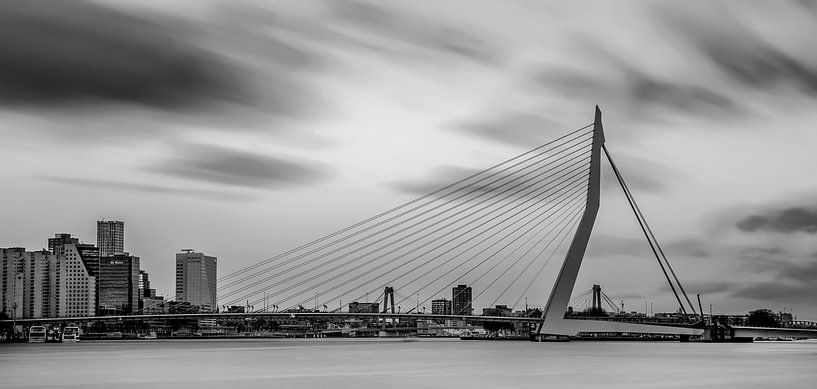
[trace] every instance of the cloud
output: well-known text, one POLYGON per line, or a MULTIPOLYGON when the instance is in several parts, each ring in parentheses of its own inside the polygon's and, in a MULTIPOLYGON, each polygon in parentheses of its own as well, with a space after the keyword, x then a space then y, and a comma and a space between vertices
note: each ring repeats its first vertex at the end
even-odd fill
POLYGON ((24 2, 0 1, 0 104, 17 109, 39 110, 38 115, 64 115, 72 118, 78 109, 86 110, 79 118, 105 113, 135 112, 148 118, 152 116, 136 109, 154 110, 164 115, 172 113, 179 117, 162 116, 164 121, 196 118, 204 122, 222 122, 220 118, 227 115, 233 128, 270 115, 292 118, 303 118, 322 110, 326 102, 304 74, 304 70, 314 70, 321 59, 319 55, 271 35, 269 29, 277 21, 269 14, 253 18, 246 14, 231 24, 207 20, 181 19, 134 9, 121 9, 86 1, 60 2, 33 0, 24 2))
MULTIPOLYGON (((639 193, 665 193, 670 187, 686 178, 682 172, 656 161, 622 154, 613 156, 616 164, 628 187, 637 197, 639 193)), ((607 166, 607 161, 603 161, 602 184, 603 190, 611 190, 622 191, 621 187, 611 167, 607 166)))
POLYGON ((402 49, 419 54, 425 52, 425 56, 436 55, 467 60, 486 65, 498 65, 502 60, 499 50, 473 34, 467 33, 449 24, 418 14, 383 5, 383 3, 374 4, 357 1, 332 1, 327 3, 336 19, 354 26, 359 30, 367 31, 369 35, 362 38, 360 34, 347 35, 345 42, 357 44, 360 48, 371 48, 386 52, 396 53, 402 49))
POLYGON ((245 100, 250 97, 242 85, 236 69, 177 38, 165 25, 89 2, 58 2, 34 0, 23 2, 0 1, 0 102, 7 104, 50 104, 81 103, 92 104, 107 100, 171 109, 196 105, 208 99, 245 100))
POLYGON ((655 119, 662 118, 668 114, 714 118, 725 118, 744 111, 744 107, 732 97, 700 82, 686 81, 679 77, 671 79, 664 79, 643 69, 646 65, 637 64, 613 53, 589 39, 576 37, 574 42, 577 56, 584 58, 590 63, 603 64, 603 68, 566 67, 557 65, 541 66, 530 72, 529 79, 538 89, 548 94, 581 101, 596 101, 632 116, 655 119))
POLYGON ((473 121, 451 126, 453 130, 457 132, 480 137, 490 140, 531 148, 541 145, 565 133, 564 129, 555 121, 539 115, 522 112, 512 112, 499 115, 485 120, 473 121))
POLYGON ((727 77, 743 86, 765 93, 779 94, 783 87, 793 87, 813 96, 817 96, 817 58, 811 37, 817 32, 814 15, 802 12, 800 5, 787 4, 768 6, 755 4, 749 13, 763 14, 765 20, 787 20, 787 28, 760 29, 749 23, 730 7, 712 7, 706 14, 675 8, 658 8, 657 13, 671 27, 693 48, 727 77))
POLYGON ((143 170, 153 173, 223 185, 231 185, 258 188, 278 188, 307 185, 326 180, 332 175, 332 169, 316 162, 302 161, 292 158, 285 159, 220 147, 190 145, 181 149, 178 157, 171 158, 152 166, 147 167, 143 170))
MULTIPOLYGON (((575 197, 577 189, 586 185, 586 169, 582 166, 551 160, 544 160, 535 165, 524 165, 504 172, 499 169, 495 169, 468 180, 464 183, 455 187, 461 190, 458 194, 473 193, 465 197, 469 199, 474 196, 495 195, 501 198, 507 197, 512 200, 522 198, 556 199, 564 197, 561 195, 549 197, 552 193, 575 193, 570 197, 575 197), (523 170, 523 166, 531 166, 523 170)), ((417 180, 409 180, 390 182, 386 184, 390 188, 413 195, 424 195, 481 172, 480 170, 458 166, 447 165, 433 169, 427 177, 417 180)))
POLYGON ((796 280, 805 283, 812 283, 817 277, 817 261, 813 261, 805 264, 790 264, 787 266, 782 267, 778 269, 778 277, 782 279, 787 279, 796 280))
POLYGON ((678 241, 672 242, 664 247, 665 252, 668 256, 693 257, 704 258, 710 256, 710 251, 702 241, 695 239, 687 239, 678 241))
POLYGON ((34 176, 33 178, 44 181, 77 186, 84 188, 92 187, 99 189, 113 190, 127 192, 133 192, 176 195, 190 197, 219 201, 249 201, 254 199, 254 196, 240 193, 233 193, 209 190, 187 189, 183 189, 151 184, 143 184, 118 181, 68 177, 46 176, 34 176))
MULTIPOLYGON (((705 294, 712 294, 728 292, 735 290, 737 286, 734 282, 728 281, 712 281, 703 280, 699 281, 683 282, 684 289, 690 297, 692 299, 696 293, 705 294)), ((671 289, 665 282, 659 290, 660 292, 667 293, 671 293, 671 289)))
POLYGON ((736 222, 735 226, 738 230, 749 233, 760 232, 771 232, 789 234, 802 232, 812 234, 817 233, 817 207, 813 206, 794 206, 781 209, 776 209, 768 210, 747 216, 742 218, 736 222))
MULTIPOLYGON (((594 234, 590 241, 589 248, 589 255, 598 256, 626 256, 644 258, 654 258, 654 254, 645 238, 624 238, 612 235, 600 233, 602 234, 594 234)), ((664 252, 672 263, 673 258, 705 258, 711 256, 704 243, 699 240, 690 238, 677 241, 671 241, 661 245, 664 252)))
POLYGON ((779 263, 783 261, 788 260, 791 256, 789 252, 783 248, 779 247, 750 247, 741 250, 738 254, 739 259, 755 263, 764 262, 768 263, 769 262, 779 263))
POLYGON ((748 283, 743 283, 731 293, 731 297, 759 300, 767 302, 790 304, 795 303, 812 304, 814 300, 813 284, 789 284, 778 282, 750 282, 748 283))
POLYGON ((760 247, 752 247, 741 250, 738 254, 738 258, 747 262, 748 268, 753 271, 765 271, 774 273, 775 279, 785 282, 791 282, 792 280, 800 282, 810 282, 817 278, 817 253, 811 255, 805 258, 800 258, 793 255, 786 249, 779 247, 772 247, 768 248, 760 247))

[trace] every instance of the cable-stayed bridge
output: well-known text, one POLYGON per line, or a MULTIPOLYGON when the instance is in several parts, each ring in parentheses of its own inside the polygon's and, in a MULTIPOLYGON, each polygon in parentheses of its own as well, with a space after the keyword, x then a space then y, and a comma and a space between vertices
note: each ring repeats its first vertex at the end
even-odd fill
MULTIPOLYGON (((688 316, 699 315, 685 291, 605 144, 600 110, 596 107, 594 122, 570 132, 547 143, 353 225, 219 278, 218 299, 224 310, 231 306, 246 306, 248 313, 163 314, 108 318, 119 320, 152 320, 184 317, 189 318, 240 317, 345 319, 350 317, 369 318, 455 319, 478 322, 521 322, 535 325, 535 337, 541 339, 570 336, 587 332, 702 335, 703 326, 592 319, 576 320, 565 316, 599 207, 602 158, 607 158, 681 311, 688 316), (489 301, 488 307, 504 301, 510 310, 517 310, 531 292, 542 300, 546 291, 550 291, 544 307, 536 317, 476 316, 473 301, 489 301), (435 312, 428 308, 432 300, 451 296, 451 311, 435 312), (377 301, 376 312, 350 312, 350 305, 377 301)), ((102 317, 55 319, 61 321, 104 321, 102 317)))

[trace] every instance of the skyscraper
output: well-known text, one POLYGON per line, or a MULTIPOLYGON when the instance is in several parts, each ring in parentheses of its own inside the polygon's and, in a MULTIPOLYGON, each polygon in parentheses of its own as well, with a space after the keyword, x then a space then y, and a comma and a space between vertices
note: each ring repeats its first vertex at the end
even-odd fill
POLYGON ((459 286, 452 288, 453 314, 458 315, 470 315, 473 313, 472 304, 472 288, 466 285, 457 285, 459 286))
POLYGON ((188 250, 182 250, 186 252, 176 254, 176 301, 189 303, 204 312, 217 312, 216 293, 217 263, 217 258, 188 250))
POLYGON ((124 252, 124 222, 120 221, 97 221, 97 245, 100 251, 99 256, 104 257, 112 256, 116 254, 124 252))

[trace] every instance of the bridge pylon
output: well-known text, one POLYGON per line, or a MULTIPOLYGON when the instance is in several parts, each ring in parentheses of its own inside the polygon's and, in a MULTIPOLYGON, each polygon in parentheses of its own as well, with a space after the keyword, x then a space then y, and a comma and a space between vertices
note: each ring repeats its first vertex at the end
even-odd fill
POLYGON ((586 205, 575 234, 542 314, 542 319, 533 335, 535 340, 564 340, 581 332, 623 332, 656 334, 701 335, 703 330, 699 329, 628 323, 598 320, 579 320, 565 319, 565 314, 591 234, 600 204, 601 159, 605 139, 600 108, 596 106, 591 150, 590 171, 588 180, 586 205))
POLYGON ((388 286, 384 288, 384 295, 383 308, 382 313, 387 313, 389 306, 391 309, 391 313, 398 313, 395 311, 394 288, 388 286), (389 304, 390 301, 390 306, 389 304))

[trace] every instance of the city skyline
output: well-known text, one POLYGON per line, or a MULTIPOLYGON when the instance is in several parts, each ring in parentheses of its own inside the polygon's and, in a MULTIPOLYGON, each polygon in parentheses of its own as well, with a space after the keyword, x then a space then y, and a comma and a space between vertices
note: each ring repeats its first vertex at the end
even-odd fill
MULTIPOLYGON (((608 142, 687 290, 724 313, 765 307, 815 319, 817 312, 809 288, 817 267, 815 180, 809 170, 817 161, 812 149, 815 90, 815 8, 807 2, 691 5, 626 2, 618 4, 497 3, 478 2, 466 10, 451 2, 417 5, 408 3, 306 2, 207 4, 185 2, 172 6, 124 1, 116 6, 82 2, 49 6, 0 4, 0 12, 44 20, 68 32, 62 36, 40 36, 25 26, 0 22, 0 38, 21 35, 23 39, 0 47, 0 58, 14 58, 17 63, 0 62, 0 132, 4 137, 0 159, 3 181, 17 183, 1 205, 0 247, 41 248, 54 233, 67 232, 86 240, 96 235, 92 221, 108 217, 128 223, 127 248, 139 257, 159 295, 173 296, 173 254, 190 246, 219 257, 220 273, 227 274, 358 221, 591 122, 595 103, 603 108, 608 142), (123 48, 119 56, 91 49, 81 58, 48 48, 72 42, 86 26, 104 46, 123 48), (67 81, 30 64, 66 62, 67 81), (105 88, 106 76, 126 80, 121 90, 105 88), (175 68, 190 74, 190 84, 172 78, 175 68), (207 33, 193 35, 177 17, 207 33), (106 23, 93 23, 84 15, 105 15, 106 23), (50 80, 53 89, 41 90, 35 79, 50 80), (145 47, 149 55, 132 55, 135 47, 145 47), (4 52, 21 44, 29 51, 4 52)), ((636 311, 648 300, 667 310, 674 305, 608 169, 605 174, 601 209, 576 289, 597 283, 636 311)), ((528 295, 539 306, 547 299, 548 287, 542 284, 528 295)))

